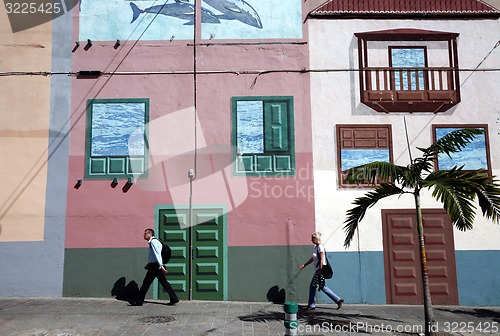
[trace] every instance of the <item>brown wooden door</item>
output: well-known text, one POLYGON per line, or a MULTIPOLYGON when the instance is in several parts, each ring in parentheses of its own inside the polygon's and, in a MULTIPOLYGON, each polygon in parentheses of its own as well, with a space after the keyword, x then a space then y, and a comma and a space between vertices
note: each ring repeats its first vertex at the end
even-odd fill
MULTIPOLYGON (((415 209, 398 209, 396 210, 382 210, 382 218, 387 302, 391 304, 423 304, 423 297, 419 245, 415 209)), ((458 296, 454 247, 453 230, 450 218, 444 210, 436 209, 423 209, 424 240, 427 254, 427 262, 432 303, 440 305, 458 305, 458 296)))

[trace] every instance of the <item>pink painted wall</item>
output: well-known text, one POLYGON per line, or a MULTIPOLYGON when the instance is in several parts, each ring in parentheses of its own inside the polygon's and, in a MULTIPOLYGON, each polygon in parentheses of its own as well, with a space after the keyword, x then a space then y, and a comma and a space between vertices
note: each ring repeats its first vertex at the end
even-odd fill
MULTIPOLYGON (((118 71, 113 75, 104 75, 97 79, 73 78, 70 157, 67 213, 66 248, 133 247, 143 247, 142 231, 147 227, 154 227, 155 206, 172 204, 172 194, 168 191, 146 191, 133 186, 126 192, 121 191, 126 180, 121 180, 116 188, 111 187, 111 180, 85 180, 78 190, 73 187, 78 179, 83 179, 87 115, 85 110, 87 99, 150 98, 150 122, 193 107, 193 74, 158 74, 122 75, 118 72, 148 72, 193 71, 193 48, 189 41, 145 41, 134 45, 129 41, 115 49, 112 43, 94 42, 88 50, 84 50, 84 43, 73 51, 73 71, 87 70, 118 71)), ((244 70, 297 70, 308 68, 308 44, 230 45, 197 46, 197 70, 236 71, 241 74, 197 74, 197 114, 204 141, 199 147, 231 144, 232 121, 231 116, 231 96, 294 96, 295 157, 297 175, 284 178, 254 177, 247 178, 248 196, 243 203, 228 213, 228 246, 310 245, 310 233, 314 231, 314 202, 309 85, 309 74, 293 73, 243 74, 244 70)), ((159 162, 169 157, 153 156, 160 150, 151 146, 152 161, 159 162)), ((186 122, 179 121, 178 128, 186 127, 185 123, 192 123, 192 117, 186 114, 186 122)), ((229 176, 228 179, 242 179, 229 176)))

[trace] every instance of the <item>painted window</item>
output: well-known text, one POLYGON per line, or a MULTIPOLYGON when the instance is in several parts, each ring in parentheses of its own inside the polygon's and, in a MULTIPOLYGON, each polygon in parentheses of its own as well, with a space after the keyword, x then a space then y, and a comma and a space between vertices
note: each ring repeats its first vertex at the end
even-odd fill
POLYGON ((392 134, 391 125, 337 125, 336 129, 337 133, 337 150, 339 178, 339 187, 367 186, 368 183, 360 185, 351 185, 345 181, 345 171, 351 168, 377 161, 392 162, 392 134))
POLYGON ((148 156, 147 133, 147 124, 149 117, 149 99, 93 99, 88 101, 87 110, 86 169, 85 178, 134 177, 144 175, 148 156))
POLYGON ((394 72, 394 86, 396 90, 425 90, 425 84, 424 71, 419 70, 417 69, 426 67, 426 51, 425 47, 389 47, 390 59, 390 63, 391 67, 396 68, 394 72), (401 70, 396 69, 401 67, 401 70))
POLYGON ((457 33, 409 28, 399 28, 386 30, 355 33, 358 40, 360 99, 362 103, 378 112, 386 113, 425 112, 437 113, 447 111, 461 101, 460 90, 457 33))
POLYGON ((453 153, 449 156, 445 154, 439 154, 437 158, 436 167, 437 170, 449 170, 456 166, 457 167, 463 166, 463 169, 468 170, 474 170, 483 169, 489 172, 491 171, 489 153, 488 129, 486 125, 433 125, 434 140, 438 140, 452 131, 465 128, 474 128, 483 129, 484 133, 475 137, 475 139, 459 152, 453 153))
POLYGON ((293 97, 232 97, 233 130, 233 144, 235 148, 235 167, 234 171, 236 175, 261 175, 294 174, 295 170, 294 137, 293 110, 293 97))

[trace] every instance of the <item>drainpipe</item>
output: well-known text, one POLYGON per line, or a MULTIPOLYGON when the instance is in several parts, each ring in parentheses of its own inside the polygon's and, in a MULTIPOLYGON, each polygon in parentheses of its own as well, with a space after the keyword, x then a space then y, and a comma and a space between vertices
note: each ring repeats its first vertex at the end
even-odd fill
POLYGON ((201 2, 194 0, 194 4, 195 12, 194 10, 193 41, 193 90, 194 118, 194 150, 193 169, 190 169, 188 175, 190 181, 189 204, 189 215, 190 248, 189 273, 189 300, 192 300, 193 296, 193 261, 194 257, 193 242, 193 236, 192 205, 192 186, 193 182, 196 178, 197 170, 197 51, 196 45, 197 41, 197 24, 198 26, 197 14, 199 9, 201 12, 201 2))
POLYGON ((188 226, 190 234, 190 240, 189 238, 190 243, 189 250, 190 255, 189 258, 189 300, 192 300, 193 286, 193 275, 192 277, 193 269, 193 261, 194 257, 193 242, 193 238, 192 207, 192 185, 195 178, 194 170, 190 169, 188 173, 190 190, 189 188, 189 203, 188 222, 188 226))

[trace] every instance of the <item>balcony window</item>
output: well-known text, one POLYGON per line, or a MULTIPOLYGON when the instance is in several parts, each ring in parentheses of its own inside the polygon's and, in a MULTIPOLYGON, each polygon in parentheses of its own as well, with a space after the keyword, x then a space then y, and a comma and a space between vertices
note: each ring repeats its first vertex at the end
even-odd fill
POLYGON ((360 90, 361 102, 379 112, 444 112, 460 102, 458 70, 457 41, 458 34, 443 32, 412 29, 397 29, 391 30, 359 33, 355 34, 358 39, 358 46, 360 69, 360 90))
POLYGON ((399 90, 425 90, 425 84, 424 71, 418 68, 426 68, 426 48, 422 47, 389 47, 390 55, 390 67, 394 68, 394 72, 393 87, 399 90), (408 71, 404 69, 415 69, 412 71, 408 71))

